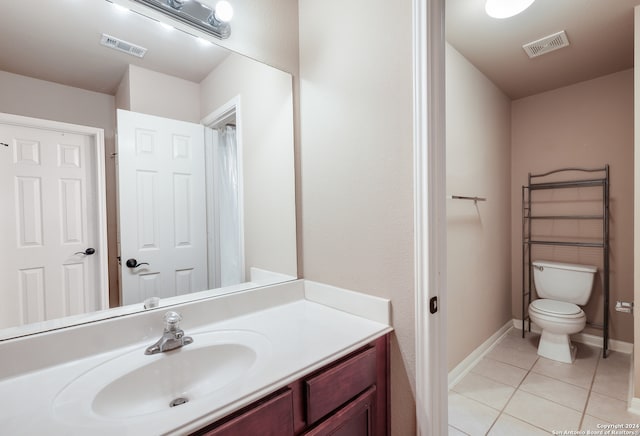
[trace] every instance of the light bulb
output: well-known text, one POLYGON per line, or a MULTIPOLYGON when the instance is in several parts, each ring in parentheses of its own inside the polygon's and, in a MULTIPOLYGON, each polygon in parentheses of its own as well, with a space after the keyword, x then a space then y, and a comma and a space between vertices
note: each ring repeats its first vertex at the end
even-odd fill
POLYGON ((519 14, 529 7, 535 0, 487 0, 485 6, 486 13, 491 17, 501 19, 510 17, 519 14))
POLYGON ((214 14, 216 19, 222 22, 228 22, 232 20, 233 14, 233 9, 230 3, 223 0, 218 2, 215 6, 214 14))

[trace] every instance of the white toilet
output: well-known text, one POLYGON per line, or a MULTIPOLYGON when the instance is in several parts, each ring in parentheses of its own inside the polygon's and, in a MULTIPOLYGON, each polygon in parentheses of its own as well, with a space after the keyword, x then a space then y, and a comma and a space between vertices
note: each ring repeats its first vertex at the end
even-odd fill
POLYGON ((528 309, 530 320, 542 329, 537 355, 554 360, 567 363, 574 363, 576 348, 571 344, 569 335, 577 333, 583 330, 586 324, 586 316, 584 312, 578 305, 585 305, 590 297, 597 268, 593 266, 562 263, 541 260, 532 262, 535 287, 539 299, 532 301, 528 309))

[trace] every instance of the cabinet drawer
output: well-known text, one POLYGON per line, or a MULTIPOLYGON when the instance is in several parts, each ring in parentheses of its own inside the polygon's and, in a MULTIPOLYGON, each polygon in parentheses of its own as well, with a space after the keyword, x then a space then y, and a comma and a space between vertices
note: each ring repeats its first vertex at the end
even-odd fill
POLYGON ((288 388, 287 390, 265 400, 253 405, 221 424, 217 424, 194 434, 202 436, 229 436, 250 435, 273 436, 294 436, 293 425, 292 392, 288 388))
POLYGON ((371 347, 329 369, 310 377, 305 380, 306 402, 306 415, 307 425, 310 425, 339 407, 365 390, 376 383, 376 357, 375 348, 371 347))

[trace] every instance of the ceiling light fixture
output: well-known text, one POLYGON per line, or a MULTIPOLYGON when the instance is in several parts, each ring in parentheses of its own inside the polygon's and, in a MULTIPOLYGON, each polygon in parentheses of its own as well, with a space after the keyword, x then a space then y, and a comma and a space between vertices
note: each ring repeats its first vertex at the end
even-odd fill
POLYGON ((512 17, 526 10, 535 0, 487 0, 485 6, 485 11, 489 16, 500 19, 512 17))
POLYGON ((167 15, 184 23, 195 27, 203 31, 220 39, 227 39, 230 35, 231 29, 228 23, 233 16, 233 9, 229 2, 223 0, 216 3, 215 8, 212 9, 196 0, 133 0, 139 3, 143 4, 167 15))

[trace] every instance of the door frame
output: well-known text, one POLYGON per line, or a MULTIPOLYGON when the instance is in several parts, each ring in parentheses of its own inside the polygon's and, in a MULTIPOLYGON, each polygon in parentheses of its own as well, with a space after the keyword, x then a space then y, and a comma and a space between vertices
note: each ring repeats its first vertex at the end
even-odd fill
POLYGON ((36 118, 4 113, 0 113, 0 123, 13 125, 21 127, 54 131, 72 134, 77 134, 89 137, 95 150, 95 166, 92 172, 93 180, 96 191, 95 205, 96 203, 97 235, 98 247, 95 254, 99 259, 96 281, 99 285, 99 295, 98 302, 100 306, 99 310, 109 308, 109 288, 107 232, 106 206, 105 157, 104 130, 100 128, 36 118))
MULTIPOLYGON (((202 119, 200 123, 207 129, 211 129, 222 123, 231 116, 235 114, 236 122, 236 144, 238 168, 238 183, 239 197, 238 206, 239 210, 240 248, 242 277, 243 281, 247 281, 246 273, 245 242, 244 177, 242 114, 241 96, 237 95, 220 106, 202 119)), ((218 203, 208 201, 210 198, 214 198, 217 191, 217 185, 214 179, 214 164, 217 157, 214 148, 214 154, 209 150, 212 145, 209 134, 205 132, 205 152, 207 185, 207 210, 208 234, 209 268, 210 276, 220 280, 221 274, 218 268, 220 264, 218 260, 220 255, 216 240, 219 227, 215 217, 219 217, 218 203), (212 218, 215 223, 212 230, 208 227, 212 222, 212 218)))
POLYGON ((413 111, 414 137, 413 141, 414 171, 414 246, 416 326, 416 409, 417 431, 420 436, 448 434, 448 405, 446 331, 446 223, 445 98, 445 71, 444 0, 413 0, 413 111), (430 301, 437 297, 437 312, 431 314, 430 301))

